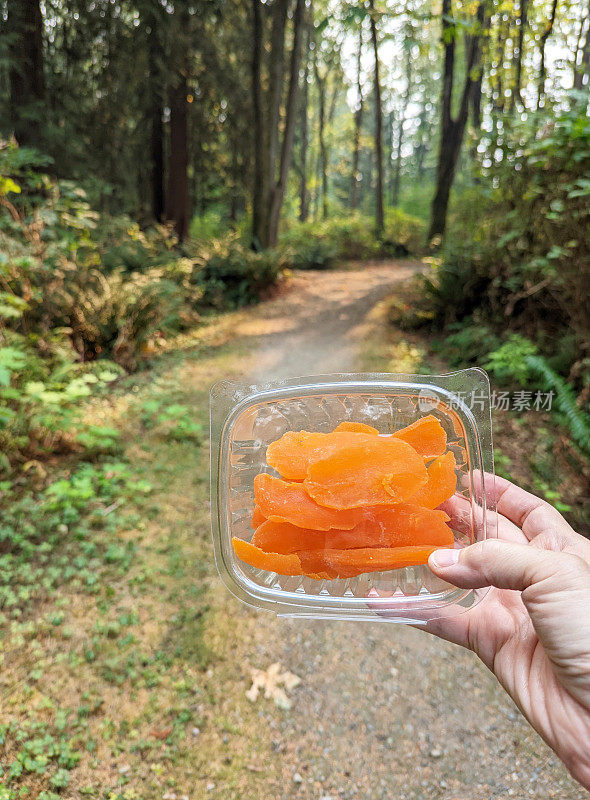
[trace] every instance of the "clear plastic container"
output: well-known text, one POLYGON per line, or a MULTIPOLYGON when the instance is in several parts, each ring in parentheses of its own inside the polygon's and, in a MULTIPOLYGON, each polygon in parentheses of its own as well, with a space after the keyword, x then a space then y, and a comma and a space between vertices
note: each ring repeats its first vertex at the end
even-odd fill
POLYGON ((342 374, 304 377, 255 385, 226 381, 215 384, 211 391, 211 513, 215 559, 220 576, 231 593, 251 606, 271 610, 281 616, 333 619, 387 621, 422 624, 434 618, 465 612, 485 594, 485 590, 462 590, 443 581, 423 566, 365 574, 354 578, 327 580, 278 575, 251 567, 236 556, 231 541, 233 536, 250 541, 253 534, 250 522, 254 506, 253 479, 260 471, 277 475, 265 462, 266 447, 289 430, 329 432, 343 420, 368 423, 388 435, 430 413, 437 417, 447 433, 448 447, 456 456, 458 481, 451 520, 456 549, 496 535, 496 514, 492 499, 494 477, 489 382, 485 371, 475 368, 442 375, 372 374, 342 374))

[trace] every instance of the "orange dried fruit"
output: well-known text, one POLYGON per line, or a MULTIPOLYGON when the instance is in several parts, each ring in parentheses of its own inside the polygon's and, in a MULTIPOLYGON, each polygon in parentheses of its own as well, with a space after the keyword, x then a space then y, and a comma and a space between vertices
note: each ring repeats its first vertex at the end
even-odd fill
POLYGON ((268 446, 266 454, 267 463, 277 471, 283 478, 293 481, 301 481, 305 478, 309 464, 313 461, 329 456, 348 444, 354 443, 360 438, 371 440, 375 438, 373 434, 360 433, 348 431, 336 431, 327 434, 323 433, 303 431, 290 431, 268 446))
POLYGON ((232 542, 235 551, 238 557, 243 561, 259 569, 283 575, 301 575, 302 571, 301 564, 297 555, 293 554, 285 555, 286 554, 269 553, 262 550, 254 545, 239 538, 233 537, 232 542))
POLYGON ((439 421, 431 414, 420 419, 408 426, 395 432, 393 436, 407 443, 415 449, 417 453, 427 459, 442 455, 446 451, 447 439, 446 434, 439 421))
POLYGON ((340 550, 308 551, 303 551, 298 554, 302 570, 304 574, 324 572, 333 577, 347 578, 366 573, 385 571, 426 564, 431 553, 440 548, 436 545, 419 545, 414 546, 387 548, 364 548, 340 550))
POLYGON ((320 506, 308 495, 301 483, 288 482, 265 473, 261 473, 254 478, 254 490, 256 507, 265 518, 287 522, 302 528, 311 528, 319 530, 340 529, 351 529, 359 522, 363 513, 357 509, 339 511, 320 506))
POLYGON ((449 451, 435 459, 427 468, 428 478, 426 484, 417 491, 411 498, 411 502, 426 508, 434 509, 453 496, 456 490, 457 478, 455 471, 456 461, 453 453, 449 451))
POLYGON ((427 473, 422 459, 410 445, 394 437, 378 437, 361 434, 349 434, 358 438, 352 443, 345 443, 329 456, 311 461, 303 485, 307 493, 319 504, 328 508, 345 509, 383 504, 390 505, 408 500, 427 480, 427 473))
POLYGON ((252 539, 252 544, 268 552, 288 554, 303 550, 307 550, 395 547, 423 544, 441 546, 452 546, 454 541, 453 533, 446 523, 450 519, 444 512, 431 510, 408 504, 401 504, 391 507, 378 507, 364 511, 363 518, 352 530, 336 530, 322 531, 298 527, 288 523, 269 519, 258 527, 252 539))
MULTIPOLYGON (((260 507, 257 504, 254 509, 250 524, 253 529, 258 528, 267 518, 262 511, 260 507)), ((256 483, 256 477, 255 479, 255 485, 256 483)))
POLYGON ((340 432, 344 431, 370 434, 374 435, 378 435, 379 431, 374 427, 364 423, 360 422, 345 421, 336 426, 333 432, 340 432))

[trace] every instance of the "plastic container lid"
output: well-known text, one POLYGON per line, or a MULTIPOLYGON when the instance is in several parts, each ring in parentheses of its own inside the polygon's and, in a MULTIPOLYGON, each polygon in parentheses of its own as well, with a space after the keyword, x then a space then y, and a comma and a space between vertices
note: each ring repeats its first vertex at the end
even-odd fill
POLYGON ((329 432, 342 421, 364 422, 378 429, 381 434, 390 434, 430 413, 439 420, 447 434, 447 448, 453 452, 457 465, 457 486, 450 523, 457 549, 497 534, 493 487, 494 477, 489 382, 485 371, 474 368, 441 375, 377 374, 342 374, 304 377, 255 385, 224 380, 211 389, 211 509, 214 550, 218 572, 229 591, 248 605, 273 611, 279 615, 324 619, 373 620, 423 624, 432 619, 466 611, 482 598, 486 590, 463 590, 442 581, 425 565, 332 580, 319 580, 298 576, 281 576, 252 567, 238 558, 231 543, 232 536, 250 541, 253 533, 250 523, 254 507, 253 480, 260 471, 278 475, 266 464, 266 447, 286 432, 300 430, 329 432))

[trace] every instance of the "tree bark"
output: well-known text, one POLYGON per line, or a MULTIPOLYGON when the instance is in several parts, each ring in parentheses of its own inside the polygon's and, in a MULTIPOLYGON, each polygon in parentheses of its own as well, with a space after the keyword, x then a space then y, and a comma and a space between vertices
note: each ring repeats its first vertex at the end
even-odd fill
POLYGON ((306 25, 305 64, 303 79, 301 106, 301 122, 300 169, 301 169, 299 194, 300 198, 299 219, 302 223, 306 221, 309 213, 309 193, 307 185, 307 162, 308 140, 308 112, 309 90, 308 82, 309 78, 309 69, 311 36, 313 21, 310 8, 306 25))
POLYGON ((253 197, 252 226, 252 247, 256 250, 261 249, 264 238, 263 226, 264 170, 264 126, 262 105, 261 62, 263 42, 261 10, 261 0, 252 0, 253 24, 252 77, 252 88, 254 151, 254 174, 253 197))
POLYGON ((291 164, 299 95, 300 79, 299 75, 301 59, 301 34, 303 17, 305 6, 305 0, 297 0, 293 18, 293 41, 290 59, 289 84, 286 106, 284 128, 281 148, 278 179, 272 190, 270 201, 269 245, 274 246, 277 242, 280 216, 286 185, 291 164))
POLYGON ((169 99, 170 113, 170 140, 169 167, 167 201, 167 218, 174 222, 174 228, 180 243, 184 240, 188 233, 190 218, 190 209, 187 172, 188 168, 187 96, 187 77, 186 72, 183 68, 177 76, 175 84, 170 91, 169 99))
POLYGON ((411 93, 412 71, 412 59, 411 50, 408 50, 406 64, 406 90, 404 94, 402 108, 398 126, 397 148, 392 201, 394 206, 398 205, 399 200, 401 173, 401 158, 403 143, 404 126, 411 93))
POLYGON ((524 103, 522 99, 521 89, 522 79, 522 66, 524 46, 524 37, 528 19, 528 0, 520 0, 519 17, 518 46, 515 55, 516 60, 515 71, 515 85, 510 100, 509 111, 513 110, 517 101, 524 107, 524 103))
POLYGON ((539 78, 537 90, 537 110, 539 110, 544 101, 545 91, 546 70, 545 63, 545 53, 547 41, 551 34, 554 26, 558 0, 553 0, 551 10, 550 17, 546 27, 540 39, 540 63, 539 78))
POLYGON ((165 201, 164 190, 164 144, 163 105, 161 79, 159 64, 159 58, 162 56, 155 15, 150 21, 149 41, 148 45, 149 67, 149 80, 151 96, 150 102, 151 148, 151 197, 152 215, 156 221, 161 222, 163 218, 165 201))
POLYGON ((590 2, 589 0, 586 15, 582 18, 576 51, 574 67, 574 73, 573 88, 579 91, 583 90, 585 77, 587 76, 586 87, 590 89, 590 2), (581 43, 582 39, 584 24, 586 24, 586 31, 584 44, 581 43), (579 54, 581 51, 581 59, 579 54))
POLYGON ((284 55, 285 35, 289 2, 288 0, 276 0, 270 8, 272 16, 268 78, 269 86, 267 112, 267 137, 266 160, 264 172, 264 193, 263 204, 264 208, 262 237, 261 242, 264 248, 269 247, 271 242, 270 227, 270 211, 276 176, 279 149, 280 119, 281 103, 283 95, 284 73, 284 55))
POLYGON ((363 32, 362 21, 359 25, 359 33, 357 63, 357 92, 358 104, 355 112, 354 121, 353 151, 350 196, 350 207, 355 210, 358 206, 360 176, 359 171, 360 141, 362 125, 363 111, 362 72, 361 73, 362 62, 363 32))
POLYGON ((42 145, 43 115, 43 103, 45 96, 45 84, 43 62, 43 21, 38 0, 8 0, 6 30, 10 37, 9 54, 10 113, 13 130, 16 138, 20 145, 42 145))
POLYGON ((325 220, 328 215, 327 197, 328 193, 327 162, 327 153, 325 141, 325 79, 320 76, 316 57, 314 60, 314 68, 316 80, 318 88, 318 125, 319 159, 321 172, 322 216, 325 220))
POLYGON ((379 71, 378 41, 375 14, 374 0, 369 0, 371 35, 374 57, 374 92, 375 114, 375 142, 376 176, 375 221, 376 236, 379 238, 383 235, 384 225, 383 182, 382 126, 382 114, 381 93, 379 71))
MULTIPOLYGON (((443 0, 442 9, 442 40, 444 48, 444 62, 441 98, 441 130, 435 194, 432 201, 429 240, 434 240, 443 236, 445 230, 449 199, 468 116, 469 102, 473 85, 473 71, 478 62, 480 49, 480 30, 469 36, 466 42, 466 72, 459 110, 456 117, 452 118, 452 100, 454 77, 455 43, 456 33, 453 22, 452 0, 443 0)), ((477 20, 481 30, 484 6, 480 3, 477 10, 477 20)))

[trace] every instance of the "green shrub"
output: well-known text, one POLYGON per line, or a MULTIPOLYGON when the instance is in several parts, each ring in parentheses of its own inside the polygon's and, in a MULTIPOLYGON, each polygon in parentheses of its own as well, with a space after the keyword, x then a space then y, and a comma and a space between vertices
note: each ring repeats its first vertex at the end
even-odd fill
POLYGON ((319 239, 311 238, 307 240, 303 240, 296 245, 286 249, 283 252, 283 257, 292 269, 325 269, 331 267, 337 255, 336 246, 330 242, 319 239))
POLYGON ((320 221, 311 221, 294 223, 281 235, 279 249, 288 266, 295 268, 325 268, 338 261, 353 259, 364 259, 388 256, 401 256, 420 252, 421 244, 424 238, 424 222, 397 209, 389 209, 386 215, 384 236, 381 242, 376 239, 374 233, 374 219, 357 212, 320 221))
POLYGON ((422 251, 426 234, 426 224, 420 219, 397 208, 392 208, 387 210, 385 217, 384 240, 385 246, 389 248, 392 255, 403 255, 418 254, 422 251))
POLYGON ((485 168, 486 182, 496 187, 488 193, 478 186, 467 191, 454 202, 441 263, 425 284, 429 305, 437 325, 461 319, 477 311, 487 323, 503 332, 507 326, 528 336, 549 356, 554 356, 556 340, 564 346, 554 364, 567 373, 571 367, 581 389, 584 371, 579 366, 588 360, 587 315, 587 286, 590 281, 590 122, 583 108, 573 105, 571 109, 541 127, 534 114, 525 121, 515 120, 505 134, 503 159, 485 168))
POLYGON ((234 240, 213 243, 210 252, 204 255, 193 271, 192 283, 200 286, 202 293, 201 304, 212 308, 238 307, 251 303, 259 299, 263 291, 277 280, 282 270, 282 262, 277 253, 271 250, 256 253, 242 246, 234 240))
POLYGON ((540 388, 555 393, 555 406, 562 416, 562 421, 574 440, 586 453, 590 453, 590 428, 587 415, 578 407, 573 389, 549 365, 546 359, 538 353, 537 347, 529 340, 517 334, 511 334, 501 346, 489 353, 483 366, 492 372, 501 383, 509 384, 515 382, 521 386, 531 385, 535 380, 540 381, 540 388))
POLYGON ((190 226, 190 235, 194 240, 207 242, 211 240, 221 238, 228 232, 229 226, 222 212, 218 209, 211 209, 200 215, 195 215, 191 221, 190 226))
POLYGON ((450 324, 447 328, 451 332, 434 347, 440 351, 453 367, 460 367, 468 365, 474 365, 479 366, 486 356, 500 346, 500 338, 485 324, 475 322, 471 317, 459 323, 450 324))

